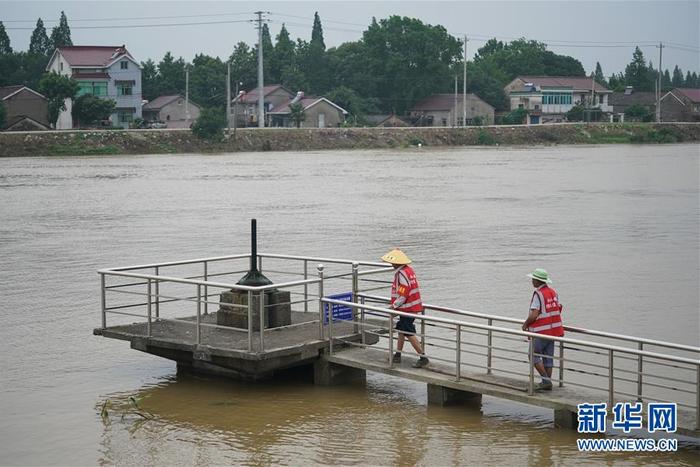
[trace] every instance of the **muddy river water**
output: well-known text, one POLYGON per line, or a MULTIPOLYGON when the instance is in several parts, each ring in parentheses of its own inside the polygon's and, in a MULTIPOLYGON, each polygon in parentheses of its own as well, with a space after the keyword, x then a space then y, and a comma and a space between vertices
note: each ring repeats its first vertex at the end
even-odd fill
POLYGON ((619 146, 425 149, 250 154, 11 158, 0 160, 0 349, 0 465, 208 465, 217 464, 468 465, 699 465, 700 445, 685 439, 676 454, 579 454, 575 432, 553 429, 550 411, 485 397, 481 410, 427 406, 425 385, 369 373, 366 387, 320 387, 293 381, 252 385, 217 379, 177 374, 175 363, 129 349, 128 343, 92 336, 92 328, 99 326, 99 268, 248 252, 248 218, 258 218, 260 249, 268 252, 374 260, 396 245, 411 254, 428 302, 489 313, 524 318, 532 288, 524 276, 535 267, 548 268, 567 310, 567 324, 700 346, 700 200, 700 149, 697 145, 619 146), (129 409, 129 396, 142 398, 142 407, 155 417, 146 421, 129 409), (111 416, 103 421, 98 408, 109 399, 111 416))

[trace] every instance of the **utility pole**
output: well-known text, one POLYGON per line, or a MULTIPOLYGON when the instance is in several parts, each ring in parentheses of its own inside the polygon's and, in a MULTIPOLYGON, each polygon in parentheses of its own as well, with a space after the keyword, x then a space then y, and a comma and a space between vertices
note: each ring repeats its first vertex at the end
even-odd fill
POLYGON ((464 54, 463 77, 463 126, 465 127, 467 126, 466 122, 467 118, 467 94, 466 90, 467 84, 467 45, 468 39, 465 33, 464 38, 464 54))
POLYGON ((227 71, 226 94, 226 108, 227 130, 230 136, 231 124, 230 126, 231 116, 231 90, 230 67, 230 62, 227 62, 227 71))
POLYGON ((264 83, 263 72, 263 57, 262 36, 263 30, 262 26, 263 20, 262 15, 268 12, 258 11, 254 13, 258 16, 257 20, 258 26, 257 25, 258 31, 258 127, 263 128, 265 124, 264 97, 263 87, 264 83))
POLYGON ((457 85, 458 81, 458 77, 459 76, 455 75, 454 84, 454 101, 453 122, 453 127, 457 126, 457 114, 458 94, 458 89, 457 85))
POLYGON ((595 106, 595 71, 593 71, 591 76, 592 82, 592 87, 591 94, 592 92, 591 103, 591 112, 589 116, 589 121, 591 121, 592 120, 593 110, 595 106))
POLYGON ((659 42, 659 58, 657 87, 656 104, 656 123, 661 122, 661 99, 662 77, 662 51, 664 47, 663 43, 659 42))
POLYGON ((185 98, 185 108, 186 122, 186 126, 189 127, 190 116, 189 107, 189 65, 186 65, 185 68, 186 85, 185 98))

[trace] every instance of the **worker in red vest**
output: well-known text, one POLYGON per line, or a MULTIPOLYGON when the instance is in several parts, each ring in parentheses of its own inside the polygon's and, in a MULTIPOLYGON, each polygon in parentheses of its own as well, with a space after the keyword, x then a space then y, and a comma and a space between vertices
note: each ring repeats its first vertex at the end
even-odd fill
MULTIPOLYGON (((564 335, 564 330, 561 318, 562 306, 559 302, 557 292, 548 285, 552 282, 545 269, 536 269, 526 276, 532 279, 532 284, 535 289, 531 301, 529 315, 522 327, 523 330, 540 334, 560 337, 564 335)), ((542 338, 534 338, 534 355, 533 364, 542 378, 542 382, 535 389, 542 390, 552 390, 551 377, 552 373, 554 349, 554 341, 542 338)))
MULTIPOLYGON (((395 270, 391 294, 391 308, 404 313, 422 313, 423 307, 418 282, 413 268, 409 264, 413 261, 403 252, 397 248, 385 254, 381 259, 393 265, 395 270)), ((429 360, 425 355, 419 340, 416 336, 416 329, 414 325, 414 318, 400 316, 395 329, 399 331, 397 347, 397 351, 393 356, 393 363, 401 363, 401 354, 406 338, 420 357, 413 365, 416 369, 428 366, 429 360)))

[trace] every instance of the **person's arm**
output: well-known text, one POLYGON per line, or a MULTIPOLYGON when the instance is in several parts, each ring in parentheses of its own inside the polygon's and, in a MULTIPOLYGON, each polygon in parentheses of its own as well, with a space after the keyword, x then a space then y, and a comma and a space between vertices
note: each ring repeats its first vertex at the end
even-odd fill
POLYGON ((409 284, 407 279, 404 275, 399 272, 398 275, 398 285, 397 292, 398 296, 394 302, 393 307, 395 309, 397 309, 405 303, 408 297, 409 289, 409 284))
POLYGON ((529 326, 534 322, 535 322, 540 313, 540 309, 531 309, 529 313, 528 317, 525 321, 522 326, 522 331, 527 331, 529 326))

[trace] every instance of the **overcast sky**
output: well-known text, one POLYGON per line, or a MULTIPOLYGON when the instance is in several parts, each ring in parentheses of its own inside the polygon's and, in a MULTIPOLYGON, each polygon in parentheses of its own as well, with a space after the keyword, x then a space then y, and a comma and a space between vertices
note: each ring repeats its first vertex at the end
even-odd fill
POLYGON ((461 37, 466 33, 470 38, 468 56, 472 56, 489 36, 507 40, 521 36, 549 43, 552 51, 577 57, 589 73, 600 62, 606 75, 623 70, 631 58, 635 43, 641 44, 646 58, 658 65, 658 48, 652 44, 662 40, 670 45, 663 52, 663 68, 672 69, 676 63, 684 70, 700 71, 700 1, 647 1, 643 2, 607 1, 559 1, 543 2, 521 1, 483 1, 421 2, 399 1, 363 2, 337 1, 313 2, 285 1, 270 2, 216 1, 133 1, 0 1, 0 19, 7 29, 14 50, 26 50, 37 18, 42 18, 48 30, 57 23, 61 9, 67 13, 74 45, 125 45, 138 60, 153 59, 157 62, 167 50, 190 61, 197 52, 227 58, 236 42, 244 41, 253 46, 257 39, 254 25, 246 21, 253 18, 256 10, 267 10, 273 40, 284 21, 292 37, 310 38, 314 11, 318 11, 321 17, 327 48, 358 39, 374 15, 378 19, 394 15, 415 17, 426 23, 443 25, 451 34, 461 37), (137 28, 104 28, 108 26, 222 22, 221 23, 137 28))

